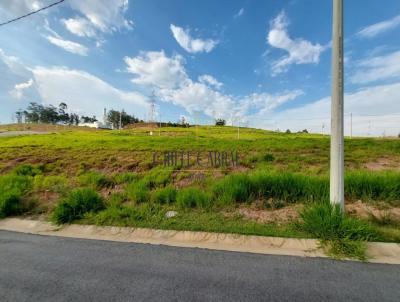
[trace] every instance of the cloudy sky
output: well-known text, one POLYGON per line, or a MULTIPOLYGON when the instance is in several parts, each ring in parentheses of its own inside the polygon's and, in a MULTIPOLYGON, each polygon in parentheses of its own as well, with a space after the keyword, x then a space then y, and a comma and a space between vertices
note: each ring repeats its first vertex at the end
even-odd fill
MULTIPOLYGON (((331 24, 331 1, 309 0, 235 0, 168 0, 67 0, 61 4, 42 12, 0 28, 0 123, 11 122, 13 112, 33 101, 55 105, 66 101, 71 112, 101 116, 104 107, 124 110, 143 119, 148 119, 149 99, 154 94, 158 115, 163 120, 176 121, 182 114, 191 121, 210 122, 215 118, 225 118, 228 122, 266 129, 299 130, 306 128, 314 132, 329 133, 330 99, 331 24)), ((360 1, 345 1, 345 132, 350 133, 350 114, 352 114, 354 135, 397 135, 400 130, 400 2, 396 0, 364 0, 360 1)), ((50 4, 56 0, 14 0, 0 2, 0 23, 50 4)))

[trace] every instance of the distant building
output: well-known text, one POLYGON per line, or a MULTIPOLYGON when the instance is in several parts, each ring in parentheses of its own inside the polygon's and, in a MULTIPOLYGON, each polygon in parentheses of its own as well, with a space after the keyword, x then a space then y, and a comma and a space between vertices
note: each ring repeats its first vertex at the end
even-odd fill
POLYGON ((112 124, 107 121, 107 112, 105 107, 104 109, 103 118, 103 122, 98 121, 91 123, 79 123, 78 126, 93 128, 100 129, 113 129, 112 124))

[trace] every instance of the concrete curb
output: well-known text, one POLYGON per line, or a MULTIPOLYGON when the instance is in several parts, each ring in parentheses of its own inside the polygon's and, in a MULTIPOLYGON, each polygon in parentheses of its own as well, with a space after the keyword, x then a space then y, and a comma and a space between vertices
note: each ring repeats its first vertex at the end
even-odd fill
MULTIPOLYGON (((307 257, 327 257, 319 246, 318 240, 312 239, 298 239, 275 237, 249 236, 245 235, 213 233, 203 232, 161 230, 140 228, 118 227, 102 227, 91 225, 69 225, 57 226, 48 222, 33 220, 14 218, 0 220, 0 230, 4 230, 42 235, 76 238, 138 243, 149 243, 149 244, 211 249, 218 250, 244 252, 263 254, 283 255, 307 257)), ((392 243, 369 243, 367 253, 370 262, 394 264, 400 264, 400 244, 392 243)))

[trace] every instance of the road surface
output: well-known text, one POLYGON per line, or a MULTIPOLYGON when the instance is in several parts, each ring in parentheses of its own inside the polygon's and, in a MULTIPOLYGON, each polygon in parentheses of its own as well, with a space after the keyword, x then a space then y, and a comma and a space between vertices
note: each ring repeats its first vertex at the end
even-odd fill
POLYGON ((139 244, 40 236, 4 231, 0 231, 0 301, 179 301, 371 301, 400 301, 400 266, 392 265, 372 264, 324 259, 265 255, 139 244))

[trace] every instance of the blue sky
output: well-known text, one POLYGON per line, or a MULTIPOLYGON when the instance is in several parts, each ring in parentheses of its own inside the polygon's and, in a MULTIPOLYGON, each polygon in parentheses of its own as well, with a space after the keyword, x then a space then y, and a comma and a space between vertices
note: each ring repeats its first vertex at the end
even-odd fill
MULTIPOLYGON (((144 119, 148 118, 150 95, 156 95, 158 119, 177 121, 182 114, 190 121, 198 120, 202 123, 209 123, 215 118, 225 118, 231 123, 267 129, 294 130, 308 129, 314 132, 328 132, 330 109, 331 15, 331 1, 309 0, 220 1, 102 0, 66 0, 63 4, 22 20, 0 28, 0 119, 2 123, 10 122, 12 113, 33 101, 56 105, 62 101, 67 103, 71 112, 101 116, 104 107, 125 110, 144 119)), ((353 135, 395 135, 400 132, 400 7, 399 0, 376 0, 353 1, 345 0, 345 91, 346 135, 350 132, 349 117, 353 113, 353 135)), ((0 20, 4 21, 52 3, 54 0, 15 0, 0 2, 0 20)))

